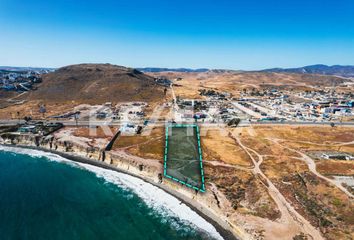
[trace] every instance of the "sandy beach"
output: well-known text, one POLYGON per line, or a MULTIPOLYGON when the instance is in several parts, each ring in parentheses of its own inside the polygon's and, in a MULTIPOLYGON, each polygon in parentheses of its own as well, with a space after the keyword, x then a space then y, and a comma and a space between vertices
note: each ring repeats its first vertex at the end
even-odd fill
POLYGON ((241 239, 241 237, 237 236, 228 224, 222 220, 221 216, 218 216, 209 210, 204 206, 197 201, 189 197, 176 189, 173 189, 167 185, 163 183, 159 183, 158 179, 151 174, 139 170, 134 168, 134 166, 129 167, 122 165, 113 165, 106 162, 101 161, 90 158, 83 156, 87 153, 80 152, 82 153, 72 152, 69 153, 51 149, 43 146, 39 147, 27 145, 22 143, 17 145, 3 145, 9 147, 20 148, 43 151, 44 152, 56 154, 62 157, 70 160, 75 162, 87 164, 101 168, 110 170, 126 174, 140 179, 152 185, 161 189, 167 193, 173 196, 185 204, 208 222, 213 225, 222 237, 227 240, 241 239))

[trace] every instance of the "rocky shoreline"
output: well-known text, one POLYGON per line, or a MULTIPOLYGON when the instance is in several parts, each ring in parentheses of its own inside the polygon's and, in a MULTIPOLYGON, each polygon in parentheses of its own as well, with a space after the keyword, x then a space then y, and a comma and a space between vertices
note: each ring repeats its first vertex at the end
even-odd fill
MULTIPOLYGON (((225 222, 218 216, 204 207, 194 199, 192 199, 179 191, 178 191, 161 182, 156 175, 156 177, 150 173, 151 174, 143 174, 143 171, 136 166, 131 165, 131 168, 125 164, 118 165, 112 165, 112 156, 107 156, 105 157, 107 161, 98 160, 88 157, 85 156, 86 152, 80 152, 80 155, 76 152, 67 152, 51 149, 44 146, 34 146, 30 144, 24 144, 22 141, 21 144, 4 144, 5 146, 10 147, 18 147, 27 149, 36 150, 56 154, 62 157, 76 162, 88 164, 98 167, 119 172, 133 176, 143 180, 163 190, 169 194, 175 197, 179 200, 185 204, 202 217, 211 224, 212 224, 222 237, 226 240, 232 240, 241 239, 231 228, 226 221, 225 222), (111 159, 108 161, 108 157, 111 159)), ((101 159, 101 156, 97 156, 97 159, 101 159)))

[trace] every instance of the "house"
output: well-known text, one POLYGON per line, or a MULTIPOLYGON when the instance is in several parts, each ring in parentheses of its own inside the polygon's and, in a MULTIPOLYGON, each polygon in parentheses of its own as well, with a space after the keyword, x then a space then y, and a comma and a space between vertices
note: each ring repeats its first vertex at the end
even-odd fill
POLYGON ((37 126, 31 125, 27 126, 23 126, 18 129, 18 132, 23 133, 35 133, 37 132, 36 127, 37 126))
POLYGON ((339 154, 341 153, 335 154, 325 153, 320 156, 325 159, 344 160, 354 160, 354 157, 349 155, 350 154, 339 154))
POLYGON ((97 118, 100 119, 105 119, 107 117, 107 113, 103 112, 98 112, 96 115, 97 118))
POLYGON ((155 82, 160 85, 167 87, 169 87, 172 83, 173 82, 165 77, 159 77, 155 79, 155 82))

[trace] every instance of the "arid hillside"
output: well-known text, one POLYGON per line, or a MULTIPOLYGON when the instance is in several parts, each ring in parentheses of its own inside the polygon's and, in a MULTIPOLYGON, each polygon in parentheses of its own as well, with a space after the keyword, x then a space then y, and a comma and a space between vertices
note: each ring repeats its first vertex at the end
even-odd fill
POLYGON ((220 71, 215 70, 211 71, 198 73, 194 72, 169 72, 147 73, 152 76, 164 76, 171 79, 179 79, 175 81, 176 89, 175 87, 176 94, 182 97, 191 98, 198 97, 198 89, 211 89, 230 92, 236 97, 241 90, 254 88, 259 89, 264 88, 275 87, 283 89, 302 90, 312 90, 321 87, 336 87, 337 91, 341 89, 340 85, 349 80, 333 76, 309 74, 285 73, 261 72, 249 72, 227 71, 220 71))
POLYGON ((163 88, 156 84, 153 78, 133 69, 109 64, 81 64, 63 67, 52 73, 43 75, 43 82, 38 86, 38 90, 34 91, 28 96, 28 100, 39 100, 47 103, 56 102, 63 102, 72 101, 88 103, 118 102, 125 101, 145 101, 149 102, 159 100, 163 95, 163 88))

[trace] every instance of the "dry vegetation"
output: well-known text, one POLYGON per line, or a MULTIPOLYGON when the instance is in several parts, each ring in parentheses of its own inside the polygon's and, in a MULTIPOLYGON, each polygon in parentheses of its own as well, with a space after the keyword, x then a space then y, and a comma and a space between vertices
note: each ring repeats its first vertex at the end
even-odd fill
POLYGON ((133 69, 109 64, 82 64, 78 65, 74 65, 61 68, 54 72, 43 76, 43 82, 38 86, 38 90, 31 92, 29 100, 44 100, 47 102, 60 102, 72 100, 82 103, 89 103, 94 104, 107 102, 138 101, 144 100, 148 102, 157 101, 161 99, 163 95, 163 88, 155 83, 153 78, 133 69))
POLYGON ((164 128, 153 128, 150 135, 136 135, 132 136, 126 135, 119 136, 112 148, 114 150, 122 150, 126 151, 131 154, 141 157, 146 158, 156 159, 161 161, 163 160, 164 144, 164 128))
POLYGON ((176 94, 184 98, 201 98, 198 93, 198 89, 212 89, 222 91, 226 91, 237 97, 242 89, 247 88, 245 89, 277 86, 285 89, 302 90, 310 90, 312 86, 337 86, 345 81, 344 79, 332 76, 328 76, 304 74, 278 73, 264 72, 248 72, 226 71, 208 71, 210 72, 194 73, 166 72, 156 73, 148 73, 149 75, 156 76, 166 76, 171 79, 182 78, 182 80, 174 82, 176 85, 175 90, 176 94))
POLYGON ((354 228, 354 208, 352 201, 344 194, 333 186, 328 184, 327 182, 306 171, 301 173, 295 173, 284 176, 276 181, 276 185, 287 199, 289 201, 295 206, 296 210, 310 221, 312 225, 319 227, 321 231, 327 239, 352 239, 354 228))
POLYGON ((303 142, 323 144, 327 144, 332 142, 336 143, 340 143, 354 141, 354 133, 353 128, 349 127, 345 127, 315 126, 281 126, 277 127, 273 126, 256 126, 255 129, 259 137, 268 137, 274 138, 283 139, 287 141, 298 142, 303 142))
POLYGON ((251 214, 257 216, 274 220, 279 217, 279 212, 274 202, 267 192, 266 188, 261 181, 250 172, 231 168, 229 167, 215 167, 205 163, 206 182, 215 184, 219 191, 223 193, 230 202, 233 209, 246 214, 251 214))
MULTIPOLYGON (((354 239, 354 201, 338 188, 311 172, 301 153, 314 159, 318 173, 326 176, 337 175, 354 176, 354 161, 323 160, 313 155, 321 151, 330 151, 354 153, 354 128, 348 127, 304 126, 255 126, 235 129, 237 138, 228 134, 224 135, 217 130, 210 130, 201 138, 206 182, 209 189, 215 186, 226 198, 234 213, 256 216, 266 219, 271 224, 278 220, 282 209, 270 195, 264 180, 253 171, 254 164, 249 154, 259 163, 263 159, 260 169, 279 190, 289 203, 314 226, 318 227, 327 239, 354 239), (241 141, 249 153, 238 143, 237 139, 241 141)), ((128 101, 146 101, 150 105, 146 111, 147 115, 152 114, 154 107, 171 100, 170 92, 163 98, 163 88, 155 85, 153 78, 127 68, 109 65, 77 65, 63 68, 56 72, 45 76, 38 90, 26 95, 24 99, 29 101, 23 104, 0 109, 0 119, 21 118, 25 116, 42 117, 38 110, 41 103, 46 103, 47 116, 70 111, 81 103, 96 103, 128 101)), ((174 92, 184 98, 203 98, 197 91, 201 89, 211 89, 230 92, 236 98, 244 88, 257 88, 275 86, 296 90, 304 90, 318 85, 331 87, 340 85, 344 80, 333 76, 317 76, 306 74, 272 73, 259 72, 212 71, 201 73, 180 73, 174 72, 148 73, 153 76, 166 76, 171 79, 180 77, 184 79, 175 82, 174 92)), ((137 156, 162 162, 164 147, 164 127, 151 128, 151 135, 122 135, 116 140, 112 151, 122 151, 137 156)), ((78 141, 82 138, 93 140, 88 128, 72 128, 72 134, 78 141)), ((97 139, 111 139, 101 128, 97 128, 97 139)), ((165 107, 162 111, 161 119, 168 118, 170 108, 165 107)), ((118 129, 112 128, 112 133, 118 129)), ((61 131, 68 131, 67 127, 61 131)))
MULTIPOLYGON (((293 150, 309 154, 314 151, 333 149, 338 149, 337 145, 354 141, 352 128, 339 127, 335 128, 328 127, 268 126, 256 126, 252 127, 239 128, 235 130, 243 144, 248 148, 252 149, 251 154, 257 160, 256 152, 262 156, 263 161, 260 167, 263 172, 276 186, 291 205, 314 226, 319 228, 323 235, 328 239, 352 239, 354 230, 354 208, 352 200, 344 193, 340 189, 310 172, 306 162, 301 159, 301 155, 293 150), (280 144, 274 143, 275 139, 280 144)), ((280 212, 277 205, 268 192, 267 187, 263 180, 251 171, 253 164, 249 156, 231 135, 221 134, 217 129, 207 130, 202 139, 203 156, 206 182, 211 190, 213 185, 225 196, 232 211, 225 209, 231 215, 233 211, 242 214, 251 215, 274 221, 280 217, 280 212)), ((131 154, 150 159, 156 159, 162 162, 164 145, 164 128, 154 128, 149 136, 121 136, 114 146, 114 150, 123 150, 131 154)), ((337 174, 342 175, 353 175, 354 163, 348 161, 316 160, 318 172, 325 175, 337 174)), ((224 208, 225 204, 214 194, 220 208, 224 208)), ((353 153, 351 144, 341 147, 353 153)))
POLYGON ((208 130, 206 136, 202 136, 202 144, 204 155, 203 154, 204 160, 213 161, 221 161, 228 164, 233 164, 241 166, 249 167, 253 166, 250 158, 240 146, 229 136, 222 136, 219 130, 208 130))
POLYGON ((115 127, 108 127, 106 126, 103 130, 103 128, 99 126, 91 128, 87 127, 85 127, 75 128, 73 135, 78 137, 95 138, 112 138, 112 136, 116 133, 118 129, 115 127))
POLYGON ((332 160, 321 160, 316 162, 317 169, 321 174, 326 175, 341 175, 354 176, 354 165, 353 163, 348 161, 332 160))
POLYGON ((109 102, 116 104, 120 102, 133 101, 144 101, 152 104, 163 101, 164 96, 163 91, 163 87, 155 83, 154 78, 133 69, 109 64, 81 64, 63 67, 52 73, 46 74, 42 76, 43 82, 39 84, 37 90, 23 94, 15 100, 23 100, 24 103, 16 105, 5 100, 20 94, 16 93, 7 93, 0 89, 0 118, 6 119, 17 118, 17 111, 23 116, 32 116, 32 118, 40 118, 43 116, 39 112, 39 105, 43 104, 47 107, 47 112, 46 116, 48 116, 72 110, 74 106, 82 104, 102 104, 109 102))
MULTIPOLYGON (((341 145, 354 141, 354 129, 349 127, 335 127, 337 128, 315 126, 315 127, 282 126, 278 127, 272 126, 257 126, 251 131, 246 128, 241 132, 240 136, 244 145, 253 149, 264 158, 261 168, 291 204, 295 206, 296 210, 310 221, 314 226, 319 227, 321 231, 327 239, 352 239, 354 230, 354 205, 352 200, 343 192, 335 186, 327 181, 318 177, 310 172, 307 165, 294 150, 299 151, 308 155, 314 151, 342 150, 345 147, 346 152, 354 153, 353 148, 349 145, 341 145), (273 141, 276 140, 280 145, 273 141)), ((340 175, 349 175, 353 176, 354 161, 321 160, 316 161, 318 171, 325 175, 337 174, 340 175)))
POLYGON ((288 175, 295 173, 307 171, 307 166, 304 162, 288 156, 281 156, 279 157, 273 156, 269 157, 265 157, 261 166, 262 171, 269 177, 272 179, 276 180, 288 175))
POLYGON ((13 105, 6 108, 0 109, 0 119, 17 119, 21 118, 22 119, 26 116, 31 116, 33 120, 34 119, 42 119, 45 117, 56 115, 71 111, 77 105, 79 104, 74 101, 71 101, 59 103, 53 103, 45 104, 47 112, 46 112, 44 116, 43 114, 39 112, 39 108, 41 104, 42 106, 43 101, 35 100, 37 101, 30 101, 20 105, 13 105))

